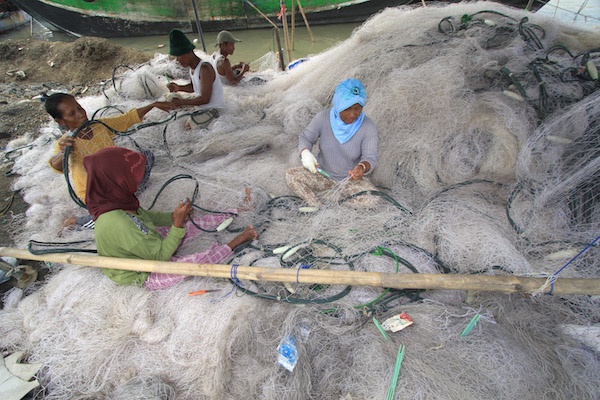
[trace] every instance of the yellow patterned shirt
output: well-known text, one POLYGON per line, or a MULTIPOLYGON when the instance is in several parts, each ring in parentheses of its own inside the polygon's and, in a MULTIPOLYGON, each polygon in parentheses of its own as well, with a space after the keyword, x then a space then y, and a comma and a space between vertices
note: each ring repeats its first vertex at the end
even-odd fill
MULTIPOLYGON (((85 203, 87 176, 83 163, 83 158, 96 152, 104 148, 115 146, 113 139, 116 136, 107 128, 103 124, 93 123, 92 126, 93 135, 91 139, 76 138, 74 151, 70 151, 69 164, 69 170, 77 197, 85 203)), ((136 108, 116 117, 105 118, 98 120, 115 130, 123 132, 133 125, 141 122, 136 108)), ((55 143, 55 154, 60 153, 59 140, 68 135, 64 135, 55 143)))

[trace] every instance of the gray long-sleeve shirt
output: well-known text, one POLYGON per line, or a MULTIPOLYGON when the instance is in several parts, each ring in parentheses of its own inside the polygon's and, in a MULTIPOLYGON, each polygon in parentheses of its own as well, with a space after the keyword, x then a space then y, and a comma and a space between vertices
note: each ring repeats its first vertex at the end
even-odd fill
POLYGON ((334 180, 339 181, 348 177, 348 171, 352 170, 360 161, 367 161, 371 166, 369 173, 375 168, 377 161, 378 132, 374 122, 366 115, 361 126, 352 138, 342 145, 334 136, 329 117, 330 110, 328 109, 316 115, 300 135, 299 140, 299 149, 300 153, 304 148, 311 150, 318 140, 320 152, 317 156, 318 163, 334 180))

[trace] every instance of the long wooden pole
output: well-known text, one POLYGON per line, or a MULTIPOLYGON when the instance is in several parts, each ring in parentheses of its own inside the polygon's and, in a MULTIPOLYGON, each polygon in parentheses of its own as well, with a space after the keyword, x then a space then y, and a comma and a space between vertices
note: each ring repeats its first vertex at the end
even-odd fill
POLYGON ((290 40, 289 33, 288 29, 287 16, 284 0, 280 0, 282 15, 282 19, 284 35, 284 39, 286 44, 286 48, 288 57, 288 62, 291 62, 291 53, 290 40))
MULTIPOLYGON (((407 274, 307 269, 297 270, 293 268, 274 268, 237 266, 234 274, 238 279, 247 280, 306 283, 381 287, 403 289, 466 290, 517 293, 533 293, 540 289, 546 282, 545 278, 491 275, 427 274, 407 274)), ((0 247, 0 255, 23 259, 116 269, 222 278, 232 278, 232 265, 164 262, 105 257, 78 253, 66 253, 35 255, 23 249, 0 247)), ((557 278, 552 289, 548 286, 542 292, 566 295, 600 295, 600 279, 596 278, 583 279, 579 278, 557 278)))
POLYGON ((311 38, 311 42, 314 42, 315 41, 309 24, 307 18, 300 0, 294 0, 298 2, 297 3, 302 16, 308 31, 311 38))
POLYGON ((278 30, 279 30, 279 28, 276 24, 271 21, 271 19, 262 12, 253 4, 249 1, 247 0, 243 0, 248 4, 264 18, 275 28, 278 30))
POLYGON ((284 57, 284 51, 281 45, 281 43, 279 33, 279 29, 273 31, 275 35, 277 46, 277 52, 279 56, 279 62, 281 70, 285 72, 286 68, 284 57))
POLYGON ((295 7, 296 3, 295 0, 292 0, 291 20, 291 50, 295 50, 295 13, 296 15, 295 7))
POLYGON ((195 18, 197 28, 200 39, 203 47, 203 50, 206 54, 206 47, 200 22, 199 18, 196 4, 196 0, 192 0, 192 2, 195 18))

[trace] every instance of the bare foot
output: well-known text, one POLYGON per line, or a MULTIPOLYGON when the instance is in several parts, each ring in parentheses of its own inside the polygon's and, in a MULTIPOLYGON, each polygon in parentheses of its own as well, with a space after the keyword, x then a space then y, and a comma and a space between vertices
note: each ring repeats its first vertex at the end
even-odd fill
POLYGON ((63 228, 66 227, 70 227, 76 225, 77 219, 74 217, 69 217, 71 218, 66 218, 63 223, 63 228))
POLYGON ((246 227, 244 231, 233 239, 228 245, 232 250, 236 248, 238 246, 245 243, 253 240, 257 238, 258 234, 257 233, 252 225, 251 225, 247 227, 246 227))
POLYGON ((57 234, 60 237, 62 237, 64 233, 69 231, 75 228, 77 219, 73 217, 69 218, 66 218, 63 222, 63 224, 57 234))
POLYGON ((255 209, 252 203, 252 195, 251 188, 246 186, 245 190, 245 194, 242 205, 238 208, 242 211, 247 211, 255 209))

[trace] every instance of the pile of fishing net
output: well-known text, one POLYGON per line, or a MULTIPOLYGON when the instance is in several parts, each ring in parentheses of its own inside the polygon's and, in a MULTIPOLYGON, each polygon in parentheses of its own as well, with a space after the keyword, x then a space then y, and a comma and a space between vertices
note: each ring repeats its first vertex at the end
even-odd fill
MULTIPOLYGON (((203 251, 213 241, 225 243, 251 223, 261 236, 231 258, 231 280, 193 277, 168 290, 157 292, 115 285, 97 269, 55 265, 49 281, 26 291, 14 290, 7 295, 1 316, 0 346, 11 351, 26 350, 29 361, 44 364, 38 376, 46 398, 301 399, 442 398, 446 399, 517 398, 564 398, 593 399, 599 397, 600 348, 597 338, 600 310, 598 297, 427 291, 242 280, 235 275, 235 265, 282 268, 348 271, 474 274, 598 278, 600 131, 598 34, 494 3, 481 2, 443 6, 389 8, 372 17, 345 41, 282 74, 269 69, 255 73, 267 83, 226 87, 227 108, 214 120, 188 131, 184 123, 194 110, 151 111, 138 128, 118 135, 117 145, 152 151, 156 157, 149 188, 139 196, 143 207, 170 212, 186 196, 193 200, 197 214, 217 212, 242 205, 246 187, 252 190, 251 206, 235 215, 226 230, 206 232, 179 252, 203 251), (315 114, 329 107, 335 86, 349 76, 361 79, 367 91, 366 113, 379 129, 379 160, 372 177, 379 203, 373 210, 354 207, 340 195, 343 183, 324 195, 327 206, 313 213, 285 187, 284 172, 300 164, 297 137, 315 114), (291 337, 295 342, 298 358, 291 372, 278 363, 278 347, 291 337), (379 323, 404 312, 415 322, 397 333, 379 331, 379 323), (202 288, 219 290, 200 296, 187 295, 202 288)), ((25 227, 18 237, 35 251, 95 248, 91 231, 61 229, 66 216, 87 214, 71 200, 64 177, 52 171, 44 161, 53 154, 57 128, 52 122, 32 140, 32 147, 16 160, 13 170, 21 175, 16 184, 30 206, 25 227)), ((166 73, 184 83, 187 72, 159 54, 149 64, 117 71, 102 95, 78 99, 93 119, 120 113, 166 95, 166 73)))

